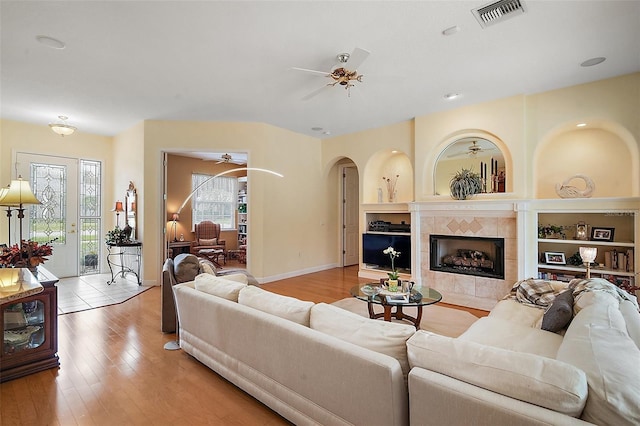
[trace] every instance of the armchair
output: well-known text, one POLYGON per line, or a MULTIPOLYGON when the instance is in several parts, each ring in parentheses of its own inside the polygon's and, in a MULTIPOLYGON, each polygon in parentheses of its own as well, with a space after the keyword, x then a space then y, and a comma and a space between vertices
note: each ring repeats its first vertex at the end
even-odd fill
POLYGON ((191 244, 191 253, 197 256, 211 259, 213 253, 216 260, 221 254, 226 264, 226 241, 220 238, 221 225, 210 221, 203 221, 194 226, 195 234, 195 239, 191 244))

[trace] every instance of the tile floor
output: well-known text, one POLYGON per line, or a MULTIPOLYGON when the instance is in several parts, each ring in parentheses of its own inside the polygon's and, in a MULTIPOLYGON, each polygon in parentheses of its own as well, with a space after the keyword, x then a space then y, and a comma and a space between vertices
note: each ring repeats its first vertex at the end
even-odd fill
POLYGON ((151 286, 139 286, 135 280, 135 276, 130 274, 125 278, 119 277, 110 285, 106 282, 111 279, 111 274, 96 274, 77 277, 63 278, 57 283, 58 291, 58 314, 64 314, 96 308, 114 304, 121 303, 151 288, 151 286))

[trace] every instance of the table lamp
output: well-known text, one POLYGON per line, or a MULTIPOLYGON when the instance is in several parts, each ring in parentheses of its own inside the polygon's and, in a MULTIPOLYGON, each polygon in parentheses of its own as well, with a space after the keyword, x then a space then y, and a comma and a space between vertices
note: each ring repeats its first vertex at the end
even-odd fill
POLYGON ((122 212, 124 212, 123 205, 122 201, 116 201, 114 209, 112 211, 116 212, 117 222, 117 226, 119 229, 119 214, 122 212))
POLYGON ((580 247, 579 250, 580 256, 583 262, 586 266, 586 278, 590 278, 590 267, 591 263, 595 260, 597 253, 597 247, 580 247))
POLYGON ((8 188, 2 191, 3 196, 0 200, 0 205, 8 207, 7 216, 11 218, 10 208, 15 207, 18 212, 19 226, 20 244, 22 247, 23 233, 23 227, 22 227, 24 216, 24 205, 29 204, 41 204, 32 191, 29 182, 22 179, 22 176, 18 176, 18 180, 12 180, 8 188))

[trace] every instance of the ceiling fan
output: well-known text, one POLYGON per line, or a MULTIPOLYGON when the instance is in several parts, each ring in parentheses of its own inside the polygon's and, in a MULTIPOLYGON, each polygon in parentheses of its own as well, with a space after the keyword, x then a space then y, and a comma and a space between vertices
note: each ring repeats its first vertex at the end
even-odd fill
POLYGON ((477 140, 472 140, 470 145, 467 145, 468 139, 466 140, 462 140, 456 143, 455 150, 453 153, 447 156, 448 158, 468 156, 474 158, 478 153, 482 153, 486 151, 492 151, 496 149, 488 146, 483 147, 477 140), (464 145, 461 144, 464 143, 464 145))
POLYGON ((203 158, 204 161, 216 161, 215 165, 216 164, 227 163, 242 165, 246 164, 246 160, 242 159, 244 158, 234 159, 230 154, 226 153, 221 155, 216 155, 215 157, 211 158, 203 158))
POLYGON ((311 73, 331 78, 333 81, 306 95, 302 100, 307 100, 315 96, 327 88, 337 85, 342 85, 347 91, 349 97, 350 95, 350 89, 354 86, 354 82, 362 82, 363 75, 358 73, 357 68, 366 60, 370 53, 369 51, 359 48, 355 48, 351 54, 347 53, 341 53, 337 55, 338 64, 333 67, 330 72, 320 71, 295 67, 290 68, 299 71, 311 73))

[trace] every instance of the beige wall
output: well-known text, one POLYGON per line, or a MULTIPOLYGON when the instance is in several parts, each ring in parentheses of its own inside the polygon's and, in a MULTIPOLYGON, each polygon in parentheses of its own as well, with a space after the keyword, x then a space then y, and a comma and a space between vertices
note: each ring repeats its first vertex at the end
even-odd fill
MULTIPOLYGON (((326 231, 328 227, 334 228, 334 210, 330 207, 338 202, 331 198, 336 191, 327 189, 326 176, 321 167, 320 140, 263 124, 244 123, 147 121, 145 126, 145 187, 143 195, 145 204, 144 217, 145 229, 161 230, 166 225, 162 187, 162 152, 179 149, 195 151, 208 150, 228 152, 243 151, 249 154, 249 167, 265 168, 282 173, 284 178, 255 171, 248 172, 250 241, 248 252, 248 269, 258 278, 267 280, 293 275, 316 268, 320 265, 334 265, 337 261, 336 236, 326 231)), ((145 280, 159 277, 162 262, 163 234, 159 232, 144 232, 144 272, 145 280)))
MULTIPOLYGON (((447 198, 434 196, 433 170, 438 155, 457 137, 476 135, 489 139, 503 150, 509 181, 507 198, 557 198, 549 187, 580 171, 593 176, 599 196, 640 196, 640 72, 611 79, 533 95, 521 95, 419 117, 392 125, 328 139, 322 141, 265 124, 173 121, 145 121, 113 138, 84 134, 80 131, 64 139, 52 133, 46 124, 35 125, 2 120, 0 134, 0 183, 10 181, 12 159, 18 149, 31 152, 104 160, 105 191, 104 204, 105 230, 115 225, 115 217, 110 211, 113 201, 122 198, 130 180, 138 189, 140 236, 143 241, 143 276, 146 284, 158 283, 163 259, 165 216, 162 155, 164 151, 186 150, 245 151, 249 153, 249 166, 271 169, 285 174, 283 179, 257 172, 249 172, 249 191, 251 238, 248 267, 256 277, 271 280, 336 265, 339 261, 339 179, 336 165, 346 157, 354 162, 359 171, 361 202, 376 202, 382 176, 389 171, 398 171, 398 201, 427 201, 447 198), (576 134, 575 126, 580 120, 593 123, 597 128, 576 134), (587 147, 598 152, 589 156, 587 147)), ((6 234, 6 219, 0 214, 0 239, 6 234)))

